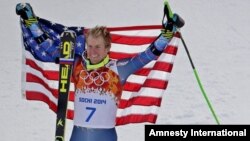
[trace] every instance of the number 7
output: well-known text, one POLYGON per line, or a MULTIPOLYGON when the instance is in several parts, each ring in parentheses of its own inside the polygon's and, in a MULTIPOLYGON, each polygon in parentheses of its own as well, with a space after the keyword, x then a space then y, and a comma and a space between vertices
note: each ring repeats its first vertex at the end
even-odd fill
POLYGON ((91 111, 89 115, 85 121, 85 122, 89 122, 89 121, 93 115, 96 110, 96 108, 92 107, 86 107, 86 110, 90 110, 91 111))

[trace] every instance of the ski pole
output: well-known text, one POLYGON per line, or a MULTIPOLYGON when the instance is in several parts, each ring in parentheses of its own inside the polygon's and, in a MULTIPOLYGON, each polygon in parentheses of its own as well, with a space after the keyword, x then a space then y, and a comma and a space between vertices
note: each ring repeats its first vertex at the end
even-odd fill
POLYGON ((211 104, 205 91, 201 82, 197 71, 191 58, 189 51, 185 42, 183 38, 181 33, 179 31, 180 37, 184 47, 187 54, 192 67, 193 71, 195 75, 195 77, 199 85, 201 91, 203 95, 203 97, 204 97, 211 112, 217 124, 219 125, 220 123, 217 116, 216 115, 215 111, 213 109, 212 104, 211 104))
MULTIPOLYGON (((213 116, 216 121, 217 124, 221 124, 220 123, 210 102, 201 82, 198 74, 195 68, 194 64, 192 60, 186 44, 180 32, 178 30, 177 35, 179 32, 179 35, 184 46, 185 50, 187 54, 193 70, 195 75, 195 77, 198 83, 204 98, 205 98, 206 101, 209 108, 212 113, 213 116)), ((171 9, 167 0, 164 0, 164 14, 162 22, 164 26, 164 19, 165 15, 168 21, 169 20, 173 22, 177 28, 181 28, 185 23, 183 19, 177 14, 173 14, 172 10, 171 9)))

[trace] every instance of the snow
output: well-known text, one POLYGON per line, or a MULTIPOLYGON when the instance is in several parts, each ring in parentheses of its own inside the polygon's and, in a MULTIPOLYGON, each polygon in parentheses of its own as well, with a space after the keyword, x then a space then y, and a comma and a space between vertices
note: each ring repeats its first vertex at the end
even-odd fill
MULTIPOLYGON (((15 13, 15 7, 18 2, 29 2, 38 16, 70 26, 81 26, 92 27, 96 25, 119 26, 153 24, 160 24, 161 22, 163 5, 161 0, 131 0, 127 1, 121 0, 111 0, 107 1, 97 0, 73 0, 69 1, 65 0, 56 0, 52 1, 46 0, 41 1, 23 0, 2 0, 0 7, 2 11, 0 14, 1 19, 0 36, 2 46, 0 53, 2 59, 1 63, 0 76, 1 80, 0 109, 1 114, 0 119, 1 124, 0 129, 1 137, 1 141, 13 140, 28 141, 45 141, 54 140, 56 115, 50 110, 47 105, 40 102, 34 102, 23 99, 21 92, 21 39, 19 23, 19 18, 15 13)), ((194 0, 190 1, 178 0, 169 0, 172 9, 185 19, 186 24, 182 31, 183 36, 189 49, 192 58, 209 99, 218 117, 221 124, 250 124, 250 86, 250 51, 249 47, 250 39, 250 21, 249 14, 250 0, 244 0, 239 1, 231 0, 194 0)), ((170 81, 160 109, 157 124, 216 124, 195 79, 194 74, 182 44, 177 54, 170 81)), ((144 124, 131 124, 125 126, 117 127, 118 137, 119 141, 126 141, 130 140, 139 141, 144 141, 144 124)), ((68 120, 66 131, 66 139, 70 137, 72 126, 72 121, 68 120)))

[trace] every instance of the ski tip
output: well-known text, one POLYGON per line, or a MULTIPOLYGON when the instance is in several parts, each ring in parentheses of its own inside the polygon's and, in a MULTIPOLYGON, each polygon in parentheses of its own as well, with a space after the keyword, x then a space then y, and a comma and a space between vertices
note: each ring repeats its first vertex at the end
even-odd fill
POLYGON ((164 5, 165 5, 169 2, 167 0, 164 0, 164 5))
POLYGON ((168 6, 169 8, 169 5, 168 0, 164 0, 164 6, 168 6))

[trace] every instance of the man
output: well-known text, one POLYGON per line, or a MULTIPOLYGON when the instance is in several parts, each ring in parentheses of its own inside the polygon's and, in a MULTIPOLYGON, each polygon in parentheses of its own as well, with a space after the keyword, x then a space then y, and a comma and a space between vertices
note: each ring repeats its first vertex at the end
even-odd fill
MULTIPOLYGON (((132 74, 160 55, 168 44, 176 30, 173 20, 177 17, 167 15, 173 18, 166 22, 163 27, 162 32, 159 36, 145 51, 138 54, 137 56, 130 58, 118 60, 109 59, 109 53, 111 46, 111 35, 105 26, 97 26, 88 30, 84 36, 86 40, 86 51, 84 47, 76 54, 81 54, 81 56, 76 55, 74 65, 72 77, 75 85, 74 114, 74 126, 70 141, 117 141, 117 136, 115 128, 116 120, 116 114, 122 92, 123 85, 125 84, 127 78, 132 74)), ((55 40, 45 33, 39 24, 30 4, 17 4, 16 11, 30 31, 38 44, 46 48, 54 48, 51 50, 46 50, 51 56, 51 61, 56 61, 56 58, 59 57, 58 48, 53 47, 55 40)))

